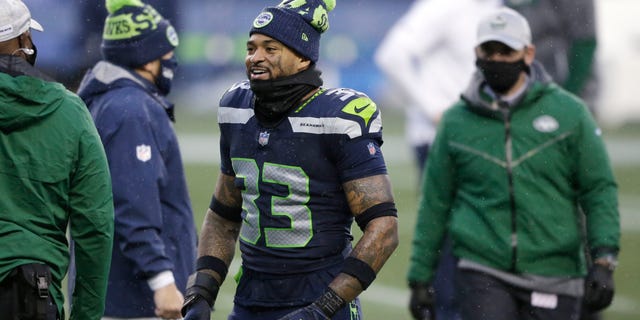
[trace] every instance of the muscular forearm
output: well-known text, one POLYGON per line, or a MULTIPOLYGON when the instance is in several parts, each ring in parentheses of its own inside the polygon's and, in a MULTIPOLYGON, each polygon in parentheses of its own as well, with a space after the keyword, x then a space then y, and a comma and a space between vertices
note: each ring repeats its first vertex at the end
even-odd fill
MULTIPOLYGON (((351 181, 344 184, 344 188, 351 210, 363 231, 363 235, 358 242, 351 253, 351 257, 371 268, 368 272, 373 272, 377 274, 387 260, 398 245, 397 222, 390 181, 388 175, 379 175, 351 181), (388 203, 389 208, 382 211, 371 209, 388 203)), ((365 289, 362 285, 361 280, 348 273, 340 273, 332 282, 330 286, 336 293, 346 301, 351 301, 365 289)))
MULTIPOLYGON (((198 257, 207 256, 213 256, 222 260, 228 267, 232 261, 235 251, 235 244, 238 237, 241 224, 223 218, 209 209, 205 217, 201 232, 198 253, 198 257)), ((210 270, 201 270, 209 273, 220 283, 224 281, 219 274, 210 270)))
MULTIPOLYGON (((360 260, 368 264, 373 270, 377 274, 391 255, 398 245, 397 224, 397 217, 387 216, 389 217, 381 217, 371 221, 367 226, 363 235, 354 248, 350 256, 360 260)), ((357 278, 341 272, 329 285, 336 293, 346 301, 350 301, 356 298, 364 289, 357 278)))

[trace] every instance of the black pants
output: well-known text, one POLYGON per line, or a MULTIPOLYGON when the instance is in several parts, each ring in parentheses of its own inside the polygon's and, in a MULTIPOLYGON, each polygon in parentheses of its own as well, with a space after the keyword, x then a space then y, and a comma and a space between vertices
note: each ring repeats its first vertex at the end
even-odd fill
POLYGON ((38 298, 30 297, 31 291, 35 296, 37 291, 29 286, 17 269, 0 282, 0 319, 13 320, 59 320, 57 307, 50 293, 47 299, 45 297, 44 306, 45 313, 38 316, 35 311, 36 305, 33 301, 38 298), (26 314, 32 314, 30 316, 26 314))
POLYGON ((547 295, 543 293, 536 293, 526 289, 515 287, 487 274, 469 270, 458 269, 456 275, 456 285, 463 320, 511 320, 515 319, 524 320, 580 320, 580 314, 582 299, 564 295, 547 295))

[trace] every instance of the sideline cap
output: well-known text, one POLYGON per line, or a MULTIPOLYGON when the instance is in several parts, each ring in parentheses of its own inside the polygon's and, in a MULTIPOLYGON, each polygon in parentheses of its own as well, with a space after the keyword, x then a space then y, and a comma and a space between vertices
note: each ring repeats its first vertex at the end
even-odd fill
POLYGON ((506 7, 503 7, 484 17, 478 25, 477 34, 476 46, 489 41, 497 41, 503 43, 511 48, 515 50, 521 50, 526 46, 532 43, 531 31, 527 20, 520 14, 514 10, 506 7))
POLYGON ((25 4, 20 0, 0 0, 0 42, 1 42, 16 38, 26 31, 30 28, 39 31, 44 31, 42 25, 32 18, 29 10, 25 4))

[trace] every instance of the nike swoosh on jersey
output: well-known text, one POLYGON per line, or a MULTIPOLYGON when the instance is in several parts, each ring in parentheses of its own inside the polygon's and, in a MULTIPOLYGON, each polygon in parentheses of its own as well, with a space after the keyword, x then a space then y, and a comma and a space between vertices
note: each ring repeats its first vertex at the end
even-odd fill
POLYGON ((360 113, 368 107, 370 106, 370 102, 369 104, 367 104, 359 108, 360 107, 354 106, 354 110, 356 113, 360 113))

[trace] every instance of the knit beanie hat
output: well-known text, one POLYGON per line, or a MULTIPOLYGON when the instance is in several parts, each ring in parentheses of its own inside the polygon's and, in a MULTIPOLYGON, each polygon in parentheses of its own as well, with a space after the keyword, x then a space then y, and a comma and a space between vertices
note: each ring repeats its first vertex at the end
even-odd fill
POLYGON ((158 59, 178 46, 178 36, 173 26, 156 11, 153 7, 138 0, 106 0, 106 7, 109 14, 105 20, 101 47, 103 59, 121 66, 135 68, 158 59))
POLYGON ((249 35, 256 33, 265 35, 275 39, 281 42, 288 47, 315 63, 319 57, 319 43, 321 34, 329 28, 328 13, 334 9, 336 4, 336 0, 285 0, 275 7, 266 7, 255 19, 249 35))

